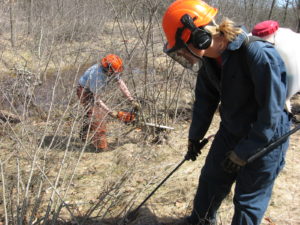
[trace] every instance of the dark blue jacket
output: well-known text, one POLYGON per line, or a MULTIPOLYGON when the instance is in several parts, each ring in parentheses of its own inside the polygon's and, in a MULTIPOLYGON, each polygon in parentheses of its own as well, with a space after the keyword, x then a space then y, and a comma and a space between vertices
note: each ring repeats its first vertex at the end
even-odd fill
POLYGON ((241 47, 243 42, 247 36, 241 33, 234 41, 230 42, 227 48, 221 55, 222 61, 222 68, 218 67, 215 59, 204 58, 203 65, 200 70, 197 79, 195 94, 196 99, 194 105, 192 122, 190 127, 189 136, 190 139, 200 140, 204 137, 209 127, 214 114, 220 102, 220 107, 221 125, 234 136, 240 138, 241 140, 234 150, 240 158, 246 159, 252 155, 260 147, 266 146, 274 137, 276 130, 282 126, 282 116, 288 116, 284 110, 286 94, 286 72, 284 63, 272 44, 260 41, 251 42, 244 52, 241 47))

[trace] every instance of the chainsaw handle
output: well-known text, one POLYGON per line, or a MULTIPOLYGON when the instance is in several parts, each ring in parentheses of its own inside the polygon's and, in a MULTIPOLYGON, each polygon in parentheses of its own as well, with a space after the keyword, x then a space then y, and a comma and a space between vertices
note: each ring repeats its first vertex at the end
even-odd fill
POLYGON ((127 123, 132 122, 135 118, 135 114, 134 114, 130 112, 123 111, 119 111, 117 115, 117 118, 121 121, 127 123))

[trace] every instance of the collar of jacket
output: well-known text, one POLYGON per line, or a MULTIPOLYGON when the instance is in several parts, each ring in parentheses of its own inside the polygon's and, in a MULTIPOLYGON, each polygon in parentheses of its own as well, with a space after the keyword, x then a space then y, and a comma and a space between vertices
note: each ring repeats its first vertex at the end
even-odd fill
POLYGON ((236 50, 240 48, 244 41, 248 36, 248 33, 245 27, 243 26, 241 27, 244 32, 238 35, 233 41, 229 43, 226 50, 232 51, 236 50))
POLYGON ((233 41, 229 43, 225 51, 221 54, 222 59, 222 63, 224 66, 224 64, 227 60, 229 56, 231 51, 234 51, 239 49, 242 45, 244 41, 247 37, 247 33, 248 33, 245 27, 243 26, 241 26, 244 32, 238 35, 233 41))

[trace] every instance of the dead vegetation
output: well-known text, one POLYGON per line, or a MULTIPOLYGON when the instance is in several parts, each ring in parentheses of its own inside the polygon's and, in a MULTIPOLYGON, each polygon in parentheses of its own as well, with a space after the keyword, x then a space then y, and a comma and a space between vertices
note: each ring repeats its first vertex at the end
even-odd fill
MULTIPOLYGON (((195 75, 174 63, 161 52, 164 40, 160 25, 162 12, 169 1, 98 1, 94 0, 58 1, 29 1, 0 1, 3 6, 0 19, 0 62, 1 66, 0 99, 0 171, 1 175, 0 200, 0 223, 13 225, 30 224, 43 225, 62 224, 118 224, 130 210, 134 209, 181 160, 185 153, 188 126, 190 121, 195 75), (176 128, 171 131, 160 130, 138 124, 125 124, 111 120, 109 124, 109 135, 110 151, 97 153, 88 140, 84 143, 78 137, 79 126, 82 119, 83 113, 75 95, 77 80, 84 70, 97 61, 99 57, 112 52, 118 54, 125 60, 124 78, 143 107, 140 113, 140 121, 166 125, 176 128), (15 18, 10 21, 9 12, 15 18)), ((190 212, 200 169, 204 162, 208 145, 196 163, 186 162, 159 190, 141 209, 138 218, 130 225, 155 225, 165 221, 174 221, 190 212)), ((300 224, 299 211, 299 191, 297 187, 300 172, 299 163, 299 134, 292 137, 286 168, 278 180, 264 224, 300 224)), ((111 87, 104 99, 113 108, 117 110, 130 109, 129 104, 121 98, 120 92, 111 87)), ((219 216, 220 224, 228 224, 233 211, 230 199, 222 205, 219 216)), ((236 15, 234 11, 243 6, 242 1, 223 1, 221 8, 225 14, 236 15)), ((260 20, 270 1, 264 1, 263 7, 252 17, 260 20)), ((214 134, 218 128, 219 119, 217 114, 210 130, 210 134, 214 134)), ((293 99, 295 113, 299 112, 299 96, 293 99)), ((245 4, 245 10, 253 10, 256 5, 245 4)), ((295 27, 291 14, 285 21, 295 27)), ((236 19, 249 22, 249 17, 236 19)), ((279 12, 277 17, 282 18, 279 12)))

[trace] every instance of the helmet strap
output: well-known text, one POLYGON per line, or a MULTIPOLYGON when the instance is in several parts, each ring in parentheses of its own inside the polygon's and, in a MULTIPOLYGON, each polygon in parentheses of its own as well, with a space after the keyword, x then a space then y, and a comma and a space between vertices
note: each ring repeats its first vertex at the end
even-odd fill
POLYGON ((181 22, 184 26, 186 28, 192 31, 193 32, 197 29, 196 25, 194 23, 194 19, 195 21, 196 17, 193 19, 190 15, 186 14, 182 16, 180 20, 181 22))
POLYGON ((183 28, 178 28, 175 35, 175 46, 174 50, 177 50, 181 48, 185 47, 186 43, 183 41, 181 37, 183 32, 185 29, 185 27, 181 27, 183 28))
POLYGON ((186 43, 185 42, 185 46, 188 52, 194 56, 196 58, 202 61, 203 59, 203 58, 199 56, 190 49, 186 43))
MULTIPOLYGON (((176 45, 175 43, 176 48, 173 50, 176 50, 182 48, 186 48, 188 52, 194 56, 194 57, 198 59, 203 60, 203 59, 191 50, 188 46, 182 39, 181 37, 184 30, 187 28, 191 30, 195 30, 200 29, 195 26, 195 25, 192 18, 187 14, 185 14, 181 19, 182 24, 183 22, 184 27, 178 28, 175 35, 176 45)), ((192 32, 193 35, 193 31, 192 32)))

